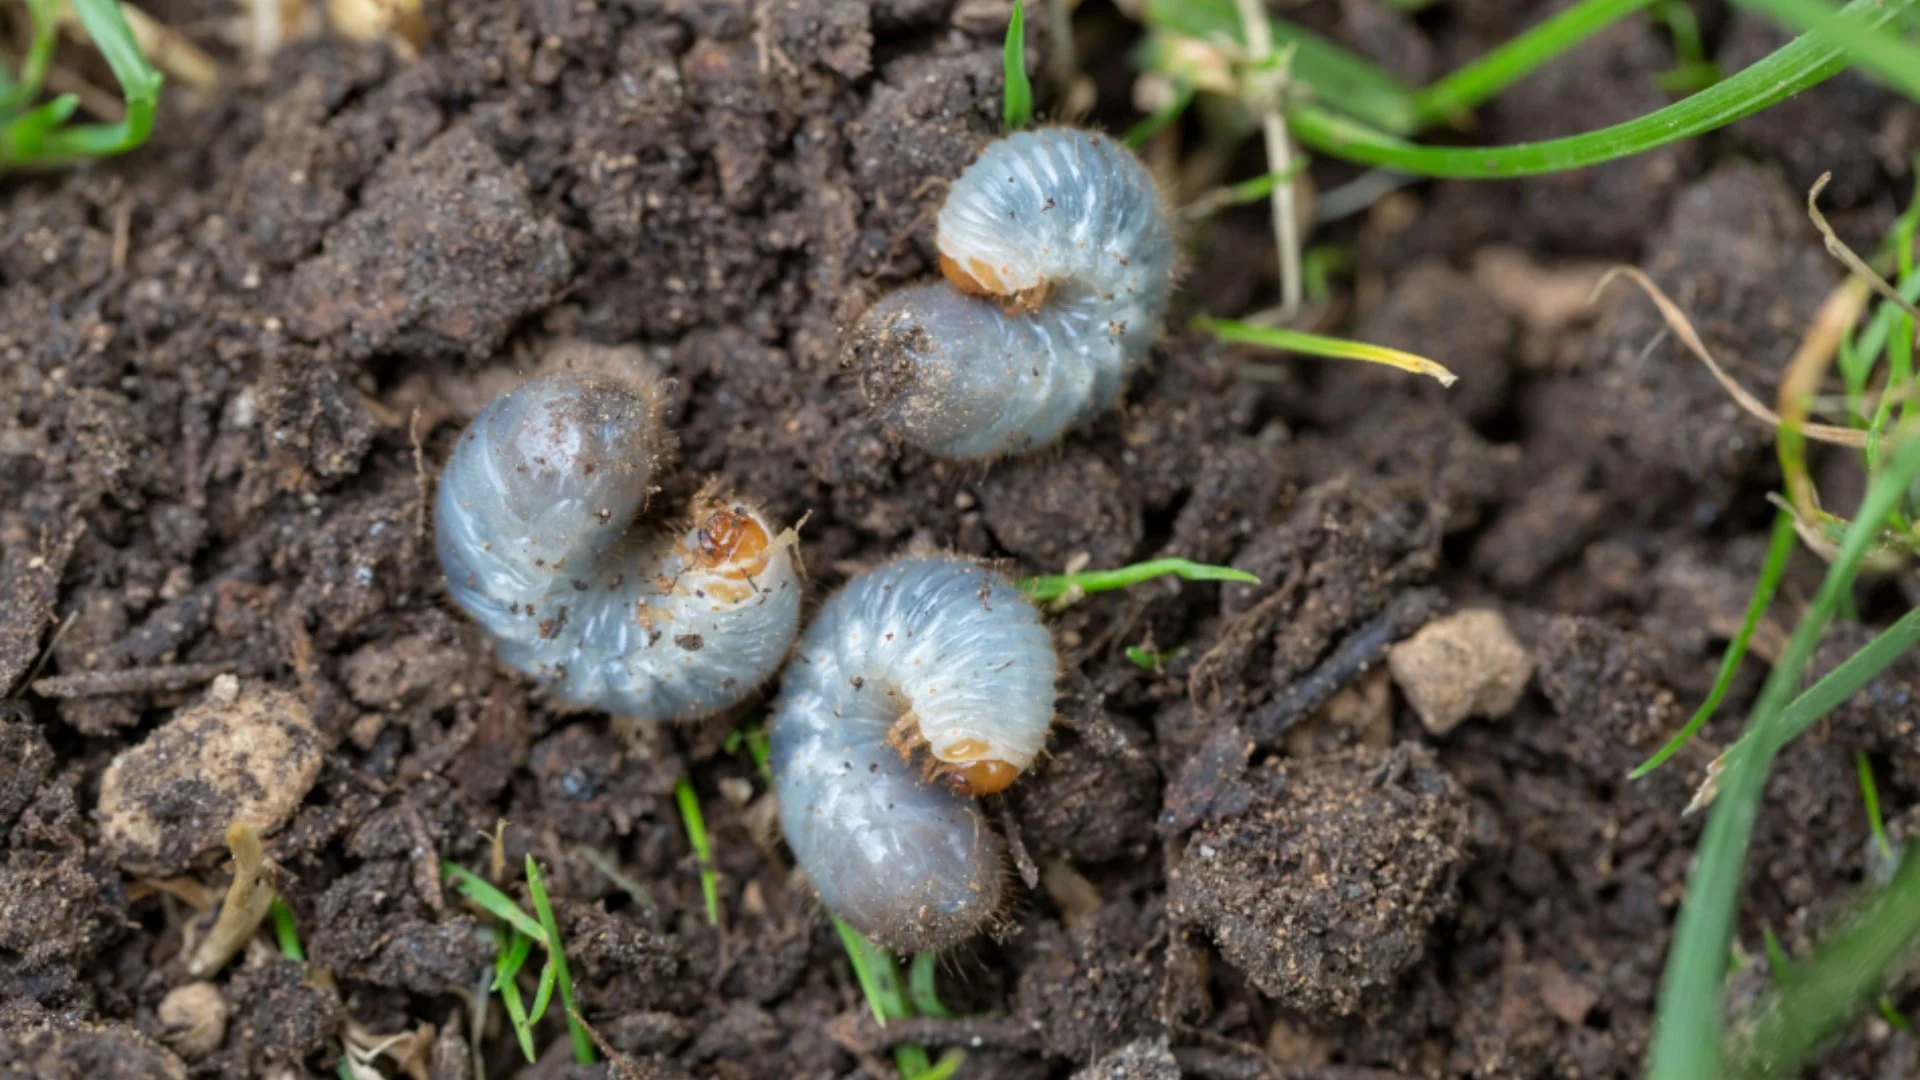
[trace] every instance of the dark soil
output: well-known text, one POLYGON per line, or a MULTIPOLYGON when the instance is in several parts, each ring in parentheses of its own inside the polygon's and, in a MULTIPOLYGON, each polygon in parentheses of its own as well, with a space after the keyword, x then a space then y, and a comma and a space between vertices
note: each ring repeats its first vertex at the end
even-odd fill
MULTIPOLYGON (((881 291, 932 273, 931 221, 942 187, 999 128, 1003 5, 975 0, 634 0, 608 5, 485 0, 444 6, 418 62, 327 38, 296 42, 195 114, 170 102, 154 144, 127 160, 0 186, 0 694, 0 942, 0 1077, 332 1076, 343 1046, 417 1030, 407 1076, 888 1077, 895 1041, 965 1048, 962 1077, 1634 1077, 1699 822, 1681 813, 1820 571, 1801 555, 1727 707, 1696 743, 1642 783, 1624 780, 1705 695, 1764 553, 1773 446, 1622 285, 1581 318, 1551 320, 1480 275, 1491 244, 1522 251, 1546 273, 1617 258, 1643 265, 1690 314, 1733 374, 1764 398, 1837 274, 1800 209, 1806 183, 1831 167, 1842 231, 1865 242, 1907 198, 1915 114, 1863 80, 1841 79, 1718 136, 1554 180, 1415 186, 1326 235, 1355 254, 1354 332, 1439 356, 1466 379, 1450 394, 1396 375, 1303 363, 1251 374, 1244 357, 1180 330, 1189 314, 1263 302, 1274 259, 1259 217, 1228 215, 1199 250, 1154 361, 1116 412, 1052 450, 992 466, 940 464, 890 441, 866 414, 839 333, 881 291), (1086 600, 1052 618, 1065 669, 1051 753, 994 808, 1023 853, 1004 929, 943 960, 941 990, 962 1019, 873 1026, 839 943, 771 833, 764 784, 726 736, 752 713, 645 731, 552 707, 444 598, 428 532, 431 484, 466 419, 517 375, 551 362, 660 368, 687 489, 716 474, 801 530, 816 592, 909 549, 956 549, 1028 574, 1173 554, 1252 570, 1260 586, 1150 585, 1086 600), (441 859, 519 883, 526 855, 544 868, 586 1018, 628 1065, 572 1068, 557 1009, 527 1070, 493 1000, 477 1042, 471 1003, 494 961, 491 925, 442 882, 441 859), (213 1048, 159 1017, 227 881, 218 840, 228 816, 271 795, 292 797, 266 841, 311 963, 304 969, 259 942, 212 979, 228 1015, 213 1048), (1379 673, 1385 645, 1446 603, 1502 610, 1538 672, 1515 712, 1432 737, 1379 673), (295 698, 312 724, 260 716, 319 764, 179 748, 169 727, 220 673, 295 698), (108 766, 144 744, 138 810, 164 840, 115 842, 98 810, 108 766), (705 809, 724 919, 710 926, 673 790, 688 775, 705 809)), ((1868 751, 1893 816, 1920 801, 1912 667, 1895 669, 1782 755, 1755 837, 1738 943, 1756 957, 1766 927, 1797 955, 1875 868, 1852 755, 1868 751)), ((1482 112, 1476 138, 1505 143, 1577 132, 1659 107, 1668 36, 1630 18, 1482 112)), ((1376 0, 1319 6, 1308 21, 1410 75, 1447 68, 1560 6, 1459 1, 1411 22, 1376 0)), ((1920 1039, 1870 1020, 1831 1049, 1823 1076, 1910 1076, 1920 1039)), ((1737 68, 1776 40, 1764 23, 1702 11, 1722 64, 1737 68)), ((1897 610, 1897 588, 1873 584, 1821 658, 1831 665, 1897 610)), ((1125 84, 1124 49, 1082 51, 1101 85, 1125 84)))

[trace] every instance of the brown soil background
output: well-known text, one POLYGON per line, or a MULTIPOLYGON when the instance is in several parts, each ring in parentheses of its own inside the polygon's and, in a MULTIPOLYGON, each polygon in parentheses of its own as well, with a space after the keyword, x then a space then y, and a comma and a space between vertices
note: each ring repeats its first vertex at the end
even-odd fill
MULTIPOLYGON (((931 210, 999 122, 1001 11, 947 0, 481 0, 442 7, 419 62, 332 40, 297 42, 200 112, 165 112, 155 143, 125 161, 0 185, 0 681, 17 681, 68 616, 45 675, 206 662, 301 697, 326 747, 317 783, 269 846, 322 986, 263 946, 213 980, 232 1015, 216 1048, 183 1062, 156 1008, 182 982, 189 908, 143 891, 104 854, 95 809, 102 772, 202 688, 63 698, 22 692, 0 710, 0 1076, 330 1076, 345 1023, 379 1034, 434 1024, 433 1077, 472 1076, 456 1018, 493 957, 480 920, 434 886, 433 858, 484 868, 499 819, 510 867, 530 853, 547 867, 586 1017, 649 1078, 892 1076, 836 937, 759 821, 757 775, 722 743, 742 717, 636 733, 597 715, 561 715, 504 669, 442 594, 422 503, 459 427, 490 395, 570 341, 598 342, 671 373, 684 488, 718 474, 802 531, 817 594, 894 553, 931 546, 1001 560, 1016 575, 1174 554, 1254 571, 1261 586, 1154 585, 1085 601, 1054 620, 1066 667, 1053 753, 999 805, 1039 874, 1002 929, 943 963, 943 994, 972 1021, 919 1021, 894 1035, 968 1047, 964 1079, 1064 1077, 1135 1040, 1164 1036, 1188 1076, 1320 1079, 1637 1076, 1669 930, 1699 826, 1679 812, 1758 685, 1754 660, 1702 740, 1643 783, 1623 779, 1704 696, 1765 548, 1773 447, 1631 296, 1556 314, 1500 267, 1529 258, 1528 285, 1608 259, 1646 266, 1762 398, 1837 275, 1799 205, 1824 168, 1843 235, 1869 243, 1908 196, 1916 110, 1848 76, 1715 136, 1590 171, 1515 184, 1425 183, 1321 233, 1355 255, 1350 331, 1435 356, 1463 375, 1450 394, 1394 374, 1289 362, 1276 371, 1179 329, 1194 311, 1237 315, 1272 299, 1272 247, 1259 209, 1231 212, 1197 234, 1171 328, 1119 411, 1047 452, 987 467, 942 465, 894 445, 864 416, 838 331, 882 290, 932 272, 931 210), (1505 612, 1538 669, 1516 712, 1431 737, 1376 667, 1243 769, 1205 757, 1415 587, 1505 612), (671 788, 689 773, 706 807, 726 920, 710 928, 671 788), (1205 805, 1168 790, 1198 752, 1205 805), (648 890, 642 901, 591 865, 590 848, 648 890), (1179 654, 1156 672, 1123 657, 1136 643, 1179 654)), ((1912 663, 1897 668, 1782 755, 1754 841, 1739 940, 1757 958, 1763 926, 1799 954, 1870 872, 1853 752, 1869 751, 1894 814, 1920 800, 1912 663)), ((1666 103, 1651 79, 1675 62, 1663 32, 1628 19, 1483 111, 1475 138, 1505 143, 1597 128, 1666 103)), ((1290 12, 1415 80, 1476 55, 1556 6, 1457 0, 1410 22, 1358 0, 1290 12)), ((1920 1038, 1868 1020, 1830 1051, 1822 1077, 1920 1076, 1920 1038)), ((1093 124, 1127 124, 1124 21, 1090 4, 1080 47, 1103 91, 1093 124)), ((1764 53, 1781 35, 1704 3, 1707 39, 1729 71, 1764 53)), ((1908 579, 1862 588, 1866 627, 1917 599, 1908 579)), ((534 1077, 610 1075, 572 1065, 552 1020, 534 1077)), ((175 789, 169 820, 190 823, 231 777, 175 789)), ((1774 617, 1786 625, 1821 569, 1802 552, 1774 617)), ((485 1041, 487 1076, 515 1075, 518 1052, 497 1032, 485 1041)), ((1837 458, 1821 477, 1829 504, 1845 507, 1853 466, 1837 458)), ((1139 1047, 1097 1076, 1166 1076, 1139 1047)), ((188 871, 223 888, 214 858, 188 871)), ((1323 189, 1353 174, 1321 162, 1323 189)))

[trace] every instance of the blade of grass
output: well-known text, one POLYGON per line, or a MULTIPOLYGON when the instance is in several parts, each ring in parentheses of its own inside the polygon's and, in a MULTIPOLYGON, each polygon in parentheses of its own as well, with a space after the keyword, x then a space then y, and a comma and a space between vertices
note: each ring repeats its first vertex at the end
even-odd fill
POLYGON ((500 948, 496 956, 496 973, 491 989, 497 991, 517 976, 530 956, 533 945, 532 940, 508 926, 503 932, 500 948))
POLYGON ((1617 20, 1648 6, 1654 0, 1583 0, 1500 45, 1492 51, 1413 93, 1412 102, 1417 125, 1424 127, 1459 116, 1548 63, 1617 20))
POLYGON ((1683 728, 1658 751, 1629 774, 1629 780, 1638 780, 1662 765, 1690 741, 1712 716, 1728 691, 1747 650, 1752 636, 1770 605, 1793 549, 1796 537, 1793 518, 1789 513, 1781 512, 1776 515, 1767 555, 1739 631, 1728 646, 1714 684, 1708 695, 1683 728))
POLYGON ((1880 989, 1894 965, 1903 960, 1920 931, 1920 855, 1911 854, 1902 861, 1891 882, 1868 899, 1848 921, 1848 926, 1794 970, 1731 1053, 1735 1075, 1745 1078, 1792 1077, 1812 1053, 1864 1007, 1880 989))
POLYGON ((528 854, 526 861, 526 872, 530 898, 549 945, 548 954, 567 1019, 567 1024, 576 1062, 580 1064, 591 1064, 595 1060, 592 1040, 578 1015, 572 981, 561 938, 545 887, 534 859, 528 854))
POLYGON ((495 976, 491 988, 500 994, 512 1028, 523 1054, 531 1065, 537 1060, 532 1028, 528 1018, 516 979, 527 957, 531 944, 527 938, 509 926, 496 955, 495 976))
MULTIPOLYGON (((1916 608, 1878 634, 1865 646, 1835 668, 1792 702, 1785 711, 1779 725, 1784 742, 1798 736, 1822 717, 1844 703, 1893 662, 1920 642, 1920 608, 1916 608)), ((1741 745, 1737 744, 1722 757, 1730 757, 1741 745)))
POLYGON ((1170 574, 1189 581, 1225 581, 1257 583, 1259 578, 1238 569, 1197 563, 1180 558, 1165 558, 1131 565, 1112 570, 1056 575, 1043 575, 1025 579, 1016 583, 1031 599, 1040 602, 1056 599, 1075 589, 1088 594, 1124 588, 1170 574))
MULTIPOLYGON (((1316 100, 1384 130, 1404 134, 1416 130, 1412 90, 1392 74, 1302 26, 1277 17, 1268 19, 1275 48, 1294 47, 1290 73, 1292 82, 1310 88, 1316 100)), ((1147 0, 1143 18, 1151 26, 1202 41, 1223 42, 1243 49, 1248 43, 1234 0, 1147 0)))
POLYGON ((550 954, 548 960, 543 966, 539 978, 533 1005, 528 1009, 528 1022, 536 1025, 545 1014, 551 1002, 557 980, 558 970, 550 954))
POLYGON ((306 954, 298 936, 294 914, 281 899, 276 898, 269 907, 269 917, 272 923, 277 944, 283 955, 296 963, 306 963, 306 954))
POLYGON ((1019 0, 1015 1, 1003 45, 1004 90, 1003 95, 1003 125, 1009 131, 1024 129, 1032 118, 1032 88, 1027 72, 1025 54, 1024 4, 1019 0))
POLYGON ((1332 359, 1355 360, 1382 365, 1433 378, 1444 386, 1450 386, 1458 379, 1449 369, 1427 358, 1391 348, 1274 327, 1259 326, 1245 322, 1200 316, 1191 323, 1195 330, 1211 333, 1226 342, 1249 344, 1332 359))
POLYGON ((0 94, 0 117, 8 116, 26 106, 40 93, 55 45, 57 0, 27 0, 26 4, 31 28, 31 38, 20 68, 19 80, 7 84, 0 94))
MULTIPOLYGON (((1368 125, 1311 104, 1290 111, 1289 126, 1303 145, 1343 160, 1422 176, 1472 178, 1525 176, 1574 169, 1621 158, 1714 130, 1776 103, 1841 71, 1847 63, 1840 51, 1812 35, 1803 34, 1747 68, 1680 102, 1618 125, 1570 137, 1497 147, 1436 147, 1410 143, 1382 124, 1368 125)), ((1911 9, 1916 0, 1852 0, 1844 11, 1862 26, 1880 27, 1911 9)))
POLYGON ((1841 16, 1840 10, 1821 0, 1736 0, 1740 5, 1757 10, 1794 29, 1806 32, 1840 49, 1852 62, 1913 99, 1920 100, 1920 48, 1903 40, 1896 28, 1882 31, 1841 16))
POLYGON ((1763 927, 1763 948, 1770 972, 1776 984, 1783 985, 1790 980, 1794 969, 1789 956, 1771 927, 1763 927))
POLYGON ((951 1018, 955 1015, 943 1005, 938 996, 936 982, 936 956, 932 953, 917 953, 910 962, 908 984, 909 998, 915 1011, 921 1015, 943 1018, 951 1018))
POLYGON ((532 939, 544 948, 549 947, 549 939, 543 927, 500 890, 466 869, 450 861, 442 861, 441 868, 443 875, 454 879, 455 888, 479 907, 532 939))
POLYGON ((718 925, 720 920, 719 900, 710 843, 699 801, 689 779, 683 776, 676 782, 675 797, 691 847, 694 851, 707 918, 710 925, 718 925))
POLYGON ((1792 692, 1842 594, 1848 590, 1886 518, 1920 472, 1920 442, 1907 441, 1892 454, 1887 470, 1874 478, 1816 596, 1806 610, 1764 686, 1742 740, 1743 752, 1728 755, 1719 783, 1720 793, 1709 816, 1676 926, 1660 996, 1650 1055, 1649 1080, 1701 1080, 1721 1075, 1725 962, 1748 845, 1771 759, 1791 735, 1782 723, 1792 692))
POLYGON ((1865 751, 1856 749, 1855 761, 1864 809, 1868 817, 1870 831, 1876 846, 1882 857, 1891 863, 1894 853, 1885 828, 1872 765, 1865 751))

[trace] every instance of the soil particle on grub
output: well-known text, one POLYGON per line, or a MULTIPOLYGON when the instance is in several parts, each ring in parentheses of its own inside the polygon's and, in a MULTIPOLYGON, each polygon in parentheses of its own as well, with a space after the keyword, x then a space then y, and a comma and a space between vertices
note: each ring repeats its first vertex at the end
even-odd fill
POLYGON ((135 1030, 118 1024, 84 1024, 72 1027, 36 1026, 0 1032, 0 1078, 7 1080, 100 1080, 109 1076, 117 1080, 186 1080, 188 1070, 178 1057, 135 1030))
POLYGON ((1532 661, 1498 611, 1477 608, 1434 620, 1389 651, 1389 666, 1394 679, 1431 733, 1443 734, 1470 716, 1503 717, 1515 707, 1532 674, 1532 661))
POLYGON ((1348 1014, 1375 1007, 1396 978, 1424 955, 1432 922, 1455 909, 1455 882, 1467 857, 1467 810, 1460 790, 1423 747, 1402 744, 1385 753, 1358 750, 1285 765, 1259 778, 1260 787, 1244 813, 1200 828, 1187 841, 1178 868, 1170 873, 1169 906, 1174 919, 1206 929, 1225 957, 1268 997, 1302 1012, 1348 1014))
POLYGON ((318 778, 323 748, 305 704, 295 695, 269 688, 241 685, 230 676, 219 679, 203 701, 179 712, 135 748, 117 757, 101 778, 98 808, 103 843, 111 861, 132 872, 162 875, 183 872, 199 855, 220 848, 229 825, 244 821, 265 835, 285 824, 318 778))

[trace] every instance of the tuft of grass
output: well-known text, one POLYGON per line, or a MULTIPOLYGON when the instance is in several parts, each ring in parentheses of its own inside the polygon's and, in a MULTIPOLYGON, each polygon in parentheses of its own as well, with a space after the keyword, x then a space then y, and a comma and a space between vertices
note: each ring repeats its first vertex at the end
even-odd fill
POLYGON ((1024 2, 1015 0, 1003 45, 1004 90, 1003 95, 1003 125, 1009 131, 1024 129, 1031 122, 1033 108, 1033 93, 1027 70, 1025 52, 1024 2))
POLYGON ((696 861, 707 918, 710 925, 718 925, 720 920, 719 898, 710 841, 697 795, 689 778, 683 776, 676 782, 675 797, 696 861))
POLYGON ((17 77, 0 70, 0 169, 55 166, 122 153, 142 145, 151 134, 162 76, 145 58, 116 0, 71 0, 73 11, 116 78, 125 104, 125 116, 113 124, 69 124, 80 103, 74 94, 63 94, 38 105, 33 104, 41 94, 54 46, 59 0, 26 0, 32 38, 17 77))
POLYGON ((1444 386, 1451 386, 1458 378, 1450 370, 1430 359, 1396 349, 1275 327, 1261 326, 1246 322, 1201 316, 1191 322, 1195 330, 1212 334, 1225 342, 1255 345, 1333 359, 1355 360, 1382 365, 1433 378, 1444 386))
MULTIPOLYGON (((902 990, 898 969, 892 956, 836 916, 832 922, 846 950, 862 993, 877 1023, 883 1026, 891 1020, 912 1018, 915 1014, 913 1004, 902 990)), ((894 1047, 895 1061, 903 1080, 949 1080, 964 1062, 964 1051, 951 1047, 936 1061, 931 1060, 923 1046, 904 1044, 894 1047)), ((913 962, 915 1001, 923 994, 936 1006, 940 1004, 932 989, 932 954, 919 954, 913 962)), ((928 1015, 949 1015, 942 1006, 941 1012, 928 1015)))
POLYGON ((532 855, 527 856, 525 869, 533 914, 529 914, 497 887, 449 860, 441 863, 442 873, 462 896, 503 923, 497 941, 494 977, 488 989, 499 994, 523 1055, 531 1064, 538 1058, 533 1029, 547 1013, 556 990, 563 1004, 576 1061, 585 1065, 593 1062, 593 1044, 577 1014, 570 973, 546 888, 532 855), (536 944, 546 953, 531 1007, 524 1001, 518 980, 536 944))
MULTIPOLYGON (((1857 574, 1882 527, 1920 473, 1920 441, 1907 441, 1894 450, 1884 470, 1872 480, 1855 519, 1846 530, 1822 586, 1802 616, 1763 689, 1740 743, 1723 755, 1716 799, 1702 838, 1676 928, 1661 992, 1648 1072, 1650 1080, 1699 1080, 1722 1075, 1723 1053, 1724 972, 1748 844, 1771 759, 1791 737, 1790 698, 1826 626, 1857 574)), ((1910 859, 1900 872, 1920 888, 1920 864, 1910 859)), ((1920 903, 1909 903, 1907 910, 1892 913, 1920 925, 1920 903)), ((1883 656, 1879 669, 1856 672, 1862 684, 1899 653, 1883 656)), ((1812 697, 1837 671, 1800 698, 1812 697)), ((1799 1031, 1781 1033, 1782 1045, 1799 1031)))
POLYGON ((1683 728, 1654 754, 1629 774, 1629 780, 1639 780, 1661 766, 1690 741, 1712 716, 1728 691, 1742 661, 1754 633, 1770 605, 1795 544, 1796 534, 1792 515, 1782 510, 1777 514, 1766 559, 1740 628, 1728 646, 1714 684, 1708 695, 1683 728))
POLYGON ((1198 563, 1178 558, 1165 558, 1130 565, 1119 569, 1031 577, 1016 583, 1033 601, 1042 602, 1058 599, 1070 593, 1089 594, 1125 588, 1168 575, 1191 581, 1227 581, 1257 584, 1259 579, 1250 573, 1232 568, 1198 563))

